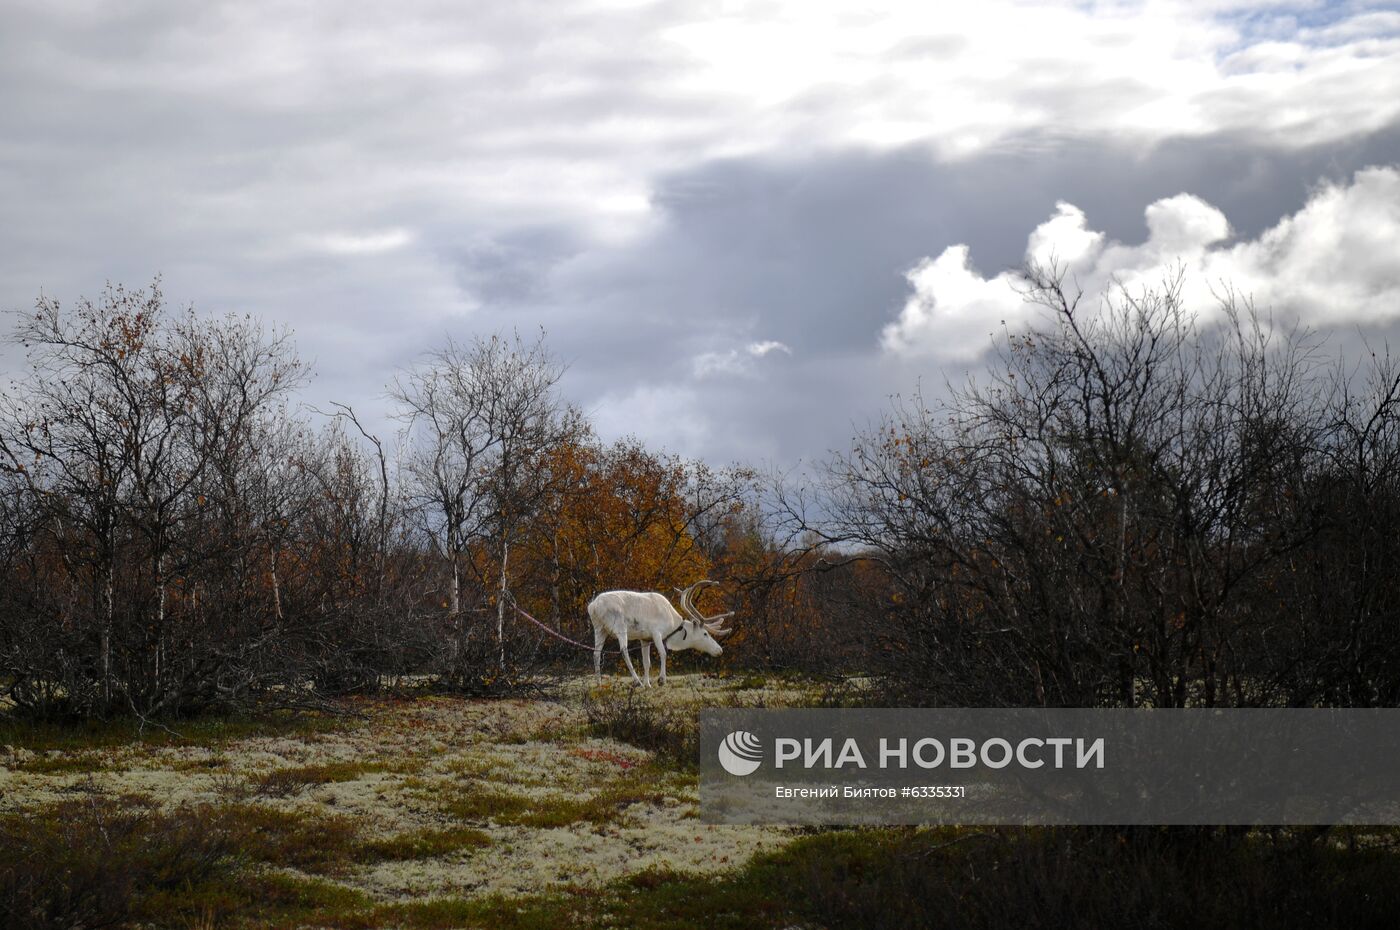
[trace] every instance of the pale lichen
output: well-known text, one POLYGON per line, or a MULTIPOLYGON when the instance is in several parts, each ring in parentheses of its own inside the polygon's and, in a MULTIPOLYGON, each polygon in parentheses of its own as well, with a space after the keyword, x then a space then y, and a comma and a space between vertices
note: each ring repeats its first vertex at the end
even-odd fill
MULTIPOLYGON (((792 834, 778 828, 713 826, 698 822, 695 776, 658 768, 649 751, 587 734, 584 696, 620 692, 633 685, 615 677, 599 685, 590 676, 566 681, 551 700, 364 700, 353 705, 363 718, 325 732, 221 740, 216 746, 131 744, 85 751, 83 771, 65 771, 61 754, 46 772, 26 771, 36 754, 19 747, 0 755, 0 809, 31 807, 87 792, 148 797, 162 805, 254 804, 311 818, 348 817, 365 847, 389 851, 406 836, 483 835, 480 841, 436 855, 358 861, 333 877, 384 902, 440 896, 525 895, 565 886, 597 886, 653 868, 708 875, 739 867, 756 854, 783 846, 792 834), (262 790, 268 783, 282 786, 277 794, 262 790)), ((642 699, 685 713, 707 706, 791 706, 811 699, 811 691, 775 680, 744 688, 729 680, 690 675, 673 677, 668 687, 648 690, 642 699)))

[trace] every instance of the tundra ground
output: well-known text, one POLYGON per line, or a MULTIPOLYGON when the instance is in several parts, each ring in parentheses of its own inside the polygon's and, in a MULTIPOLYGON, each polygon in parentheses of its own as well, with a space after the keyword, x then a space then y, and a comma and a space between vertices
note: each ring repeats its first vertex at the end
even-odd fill
POLYGON ((623 680, 570 680, 539 698, 485 701, 438 696, 345 701, 339 714, 180 722, 169 730, 121 723, 73 728, 0 719, 0 930, 123 926, 153 930, 443 930, 447 928, 672 930, 778 928, 813 930, 1040 927, 1134 927, 1349 928, 1392 925, 1400 906, 1400 834, 1390 828, 1205 830, 1081 828, 794 830, 703 825, 697 818, 695 724, 700 706, 831 704, 835 695, 790 681, 676 675, 668 689, 641 691, 623 680))
POLYGON ((132 731, 12 726, 0 751, 0 815, 42 823, 44 818, 119 817, 127 810, 164 817, 182 817, 234 835, 235 871, 210 887, 167 896, 166 914, 144 914, 152 924, 181 926, 196 918, 222 926, 422 926, 424 912, 451 914, 464 921, 485 902, 586 895, 643 876, 674 873, 697 878, 731 871, 793 839, 789 830, 702 825, 697 817, 696 777, 685 749, 693 745, 696 711, 705 704, 798 704, 811 697, 801 686, 681 675, 666 688, 640 692, 623 679, 566 681, 539 699, 470 700, 440 696, 346 701, 343 716, 306 715, 249 722, 198 722, 132 731), (229 887, 270 887, 297 903, 280 914, 261 900, 245 910, 229 887), (607 735, 629 715, 644 727, 663 728, 646 748, 607 735))

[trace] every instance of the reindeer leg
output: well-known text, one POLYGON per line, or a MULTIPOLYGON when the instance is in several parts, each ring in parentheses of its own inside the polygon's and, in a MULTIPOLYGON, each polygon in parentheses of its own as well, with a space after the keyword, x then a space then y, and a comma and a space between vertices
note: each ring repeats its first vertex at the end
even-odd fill
POLYGON ((594 648, 595 679, 601 680, 601 662, 603 650, 606 639, 606 632, 602 627, 594 626, 594 637, 595 641, 594 648))
POLYGON ((625 630, 617 633, 617 639, 623 660, 630 673, 632 678, 638 685, 643 684, 637 674, 629 655, 627 634, 625 630))
POLYGON ((654 642, 658 653, 659 665, 659 683, 663 685, 667 683, 667 651, 664 642, 664 638, 658 634, 654 636, 654 642))
POLYGON ((640 642, 640 646, 643 671, 644 687, 651 687, 651 677, 650 644, 644 640, 640 642))

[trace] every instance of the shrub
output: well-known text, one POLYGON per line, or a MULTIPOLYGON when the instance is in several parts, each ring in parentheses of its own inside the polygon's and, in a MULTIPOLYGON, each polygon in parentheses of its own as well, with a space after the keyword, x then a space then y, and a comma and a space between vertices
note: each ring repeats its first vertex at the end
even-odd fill
POLYGON ((699 749, 698 722, 695 711, 663 707, 639 689, 625 687, 620 689, 606 688, 595 689, 586 696, 584 704, 590 733, 595 736, 617 740, 653 752, 659 764, 690 772, 698 767, 699 749))
POLYGON ((778 854, 779 863, 755 869, 780 895, 832 930, 877 926, 899 930, 941 927, 982 928, 1132 927, 1136 930, 1165 930, 1178 927, 1296 928, 1343 928, 1387 925, 1400 907, 1400 860, 1391 849, 1344 849, 1324 843, 1301 843, 1208 828, 1068 828, 974 832, 953 829, 840 833, 814 837, 778 854))
POLYGON ((351 817, 340 815, 322 815, 307 811, 291 811, 253 803, 209 805, 200 809, 207 822, 222 824, 240 839, 240 850, 251 860, 314 873, 330 873, 343 869, 353 860, 359 843, 358 826, 351 817))
POLYGON ((82 927, 86 930, 124 925, 136 914, 145 896, 202 882, 230 868, 239 845, 236 827, 217 821, 207 821, 190 808, 161 813, 148 806, 125 806, 110 800, 93 799, 56 804, 42 809, 0 815, 0 927, 4 930, 34 930, 82 927))

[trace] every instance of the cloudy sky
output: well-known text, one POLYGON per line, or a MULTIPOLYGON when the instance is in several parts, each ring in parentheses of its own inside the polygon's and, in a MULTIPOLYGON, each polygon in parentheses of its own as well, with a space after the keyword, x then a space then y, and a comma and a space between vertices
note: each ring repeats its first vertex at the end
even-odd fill
MULTIPOLYGON (((378 418, 386 379, 445 336, 542 327, 570 368, 564 386, 608 438, 629 432, 683 454, 786 464, 840 445, 894 393, 975 373, 994 329, 1027 319, 1007 273, 1029 256, 1059 255, 1091 290, 1109 280, 1151 281, 1179 261, 1202 286, 1229 280, 1262 306, 1353 336, 1400 337, 1400 13, 1395 4, 1215 2, 1107 3, 829 3, 806 0, 615 2, 89 2, 6 0, 0 6, 0 309, 24 309, 42 292, 68 301, 112 281, 138 285, 160 272, 168 297, 209 312, 246 311, 289 324, 318 371, 307 401, 347 400, 378 418)), ((14 348, 0 351, 0 368, 15 368, 14 348)))

